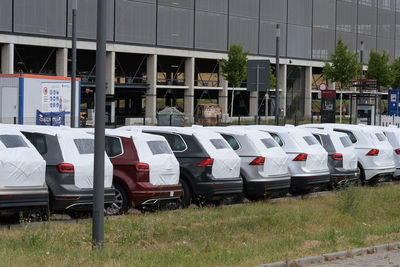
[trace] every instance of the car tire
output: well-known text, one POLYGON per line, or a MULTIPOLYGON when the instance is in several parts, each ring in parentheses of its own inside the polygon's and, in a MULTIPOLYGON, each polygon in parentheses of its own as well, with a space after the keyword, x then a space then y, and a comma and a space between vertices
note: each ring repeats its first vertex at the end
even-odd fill
POLYGON ((192 193, 188 183, 184 180, 180 180, 180 181, 182 185, 183 192, 182 193, 181 200, 180 198, 181 206, 182 208, 186 208, 190 206, 192 197, 192 193))
POLYGON ((113 202, 110 206, 105 208, 106 214, 109 215, 118 215, 123 214, 127 212, 129 208, 129 201, 128 196, 124 188, 119 184, 113 184, 115 191, 115 197, 113 202))

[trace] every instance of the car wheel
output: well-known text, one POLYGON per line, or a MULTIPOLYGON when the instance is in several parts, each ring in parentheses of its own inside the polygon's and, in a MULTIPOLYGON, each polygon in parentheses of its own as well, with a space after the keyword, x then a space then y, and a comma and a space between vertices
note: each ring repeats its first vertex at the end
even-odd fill
POLYGON ((115 196, 114 200, 112 204, 106 208, 106 214, 109 215, 117 215, 122 214, 127 212, 129 208, 129 202, 127 194, 125 190, 122 186, 118 184, 114 184, 115 192, 115 196))
POLYGON ((182 208, 186 208, 190 206, 191 202, 192 194, 190 188, 188 184, 185 180, 180 180, 181 184, 182 184, 182 188, 183 190, 182 195, 180 199, 181 205, 182 208))

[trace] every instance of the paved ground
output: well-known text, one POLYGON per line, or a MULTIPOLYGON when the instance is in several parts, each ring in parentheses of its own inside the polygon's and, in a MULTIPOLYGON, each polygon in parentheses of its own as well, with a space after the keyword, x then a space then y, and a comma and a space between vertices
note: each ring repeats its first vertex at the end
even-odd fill
POLYGON ((374 267, 400 267, 400 251, 393 252, 389 252, 377 254, 373 254, 349 259, 335 261, 327 264, 311 265, 313 267, 329 267, 348 266, 355 267, 353 266, 374 267))

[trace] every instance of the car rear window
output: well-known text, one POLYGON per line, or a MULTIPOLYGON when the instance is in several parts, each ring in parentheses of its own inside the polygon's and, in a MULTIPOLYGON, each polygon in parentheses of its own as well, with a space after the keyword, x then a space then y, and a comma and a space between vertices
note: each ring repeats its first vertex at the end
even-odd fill
POLYGON ((261 139, 261 141, 265 146, 268 149, 276 147, 278 147, 278 145, 273 139, 269 138, 264 138, 266 139, 261 139))
POLYGON ((314 134, 313 135, 322 146, 322 140, 320 135, 314 134))
POLYGON ((172 152, 167 142, 165 141, 147 141, 147 143, 153 155, 168 154, 172 154, 172 152))
POLYGON ((279 135, 278 135, 275 133, 270 133, 270 134, 272 137, 279 145, 280 146, 282 147, 284 144, 282 140, 279 135))
POLYGON ((234 137, 229 135, 221 134, 225 140, 226 140, 233 150, 238 150, 240 147, 239 143, 237 141, 234 137))
POLYGON ((352 143, 356 143, 357 142, 357 138, 355 136, 352 132, 343 130, 335 129, 335 131, 340 132, 347 134, 352 143))
POLYGON ((224 141, 223 139, 210 139, 210 141, 216 149, 224 149, 228 147, 224 141))
POLYGON ((348 147, 352 146, 351 140, 347 137, 343 136, 344 137, 340 137, 340 140, 344 147, 348 147))
POLYGON ((307 144, 311 146, 314 145, 318 144, 318 142, 314 137, 310 136, 303 136, 303 138, 306 142, 307 144))
POLYGON ((105 136, 105 148, 106 152, 109 157, 115 157, 122 154, 123 153, 122 149, 122 145, 120 139, 116 137, 105 136))
POLYGON ((386 141, 386 140, 385 136, 381 133, 377 133, 375 134, 376 136, 380 142, 386 141))
POLYGON ((94 152, 94 139, 74 139, 74 142, 80 154, 93 154, 94 152))
POLYGON ((187 149, 186 143, 184 141, 181 136, 177 135, 168 135, 168 136, 167 140, 173 151, 183 151, 187 149))
POLYGON ((29 147, 22 137, 18 135, 0 135, 0 141, 4 144, 6 148, 12 148, 25 147, 29 147))

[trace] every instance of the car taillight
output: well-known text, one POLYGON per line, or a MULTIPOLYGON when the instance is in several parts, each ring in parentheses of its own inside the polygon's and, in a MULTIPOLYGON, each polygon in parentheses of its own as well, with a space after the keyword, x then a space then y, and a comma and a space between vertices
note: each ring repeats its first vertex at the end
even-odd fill
POLYGON ((343 160, 343 155, 339 153, 334 153, 336 154, 332 154, 331 156, 333 160, 343 160))
POLYGON ((60 173, 74 173, 74 166, 73 164, 63 163, 58 165, 57 164, 57 168, 60 173))
POLYGON ((397 154, 400 154, 400 148, 399 148, 395 150, 396 155, 397 154))
POLYGON ((264 165, 265 161, 265 157, 257 157, 248 165, 264 165))
POLYGON ((379 154, 379 150, 377 149, 372 149, 365 155, 370 156, 377 156, 379 154))
POLYGON ((148 172, 149 170, 149 165, 146 163, 137 163, 135 166, 137 171, 140 172, 148 172))
POLYGON ((196 165, 199 167, 209 167, 213 166, 214 160, 215 159, 209 158, 207 159, 205 159, 201 161, 201 162, 196 165))
POLYGON ((297 155, 293 160, 294 161, 306 161, 308 156, 306 153, 301 153, 297 155))

